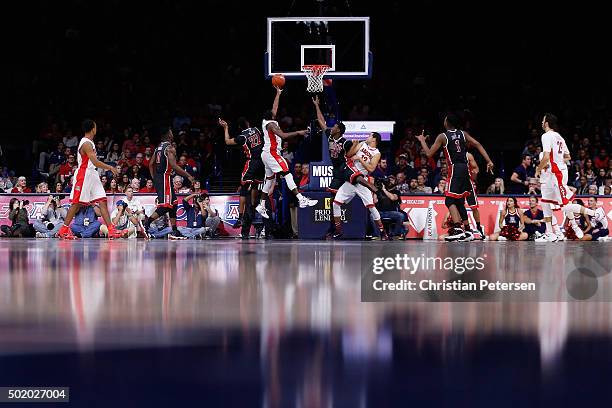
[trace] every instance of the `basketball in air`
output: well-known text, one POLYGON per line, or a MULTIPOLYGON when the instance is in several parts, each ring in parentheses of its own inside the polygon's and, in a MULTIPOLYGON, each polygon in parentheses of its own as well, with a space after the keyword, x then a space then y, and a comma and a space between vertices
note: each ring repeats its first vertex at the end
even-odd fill
POLYGON ((283 75, 279 74, 272 76, 272 85, 275 87, 283 88, 285 84, 285 78, 283 75))

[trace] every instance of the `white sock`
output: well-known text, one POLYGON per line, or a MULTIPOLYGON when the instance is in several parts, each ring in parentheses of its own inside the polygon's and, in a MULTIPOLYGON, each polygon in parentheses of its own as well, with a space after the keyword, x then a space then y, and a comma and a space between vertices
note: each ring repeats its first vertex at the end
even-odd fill
POLYGON ((340 217, 341 215, 341 208, 339 204, 334 201, 332 207, 333 205, 333 216, 336 217, 340 217))
POLYGON ((301 193, 299 193, 295 196, 299 199, 297 200, 301 200, 305 198, 304 197, 301 193))
POLYGON ((297 188, 297 185, 296 185, 292 175, 291 173, 287 173, 284 177, 287 184, 287 188, 288 186, 289 190, 293 190, 297 188))

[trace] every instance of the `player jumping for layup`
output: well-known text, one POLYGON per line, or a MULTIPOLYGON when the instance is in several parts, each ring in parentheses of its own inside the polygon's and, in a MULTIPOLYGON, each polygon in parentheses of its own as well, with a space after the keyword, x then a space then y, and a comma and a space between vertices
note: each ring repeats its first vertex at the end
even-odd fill
POLYGON ((303 130, 285 133, 280 128, 277 121, 275 120, 278 109, 279 101, 282 89, 277 87, 274 102, 271 110, 265 112, 262 127, 264 138, 264 147, 261 155, 265 168, 265 174, 266 178, 262 190, 261 200, 256 209, 264 218, 269 218, 265 205, 265 199, 274 186, 276 179, 276 174, 280 174, 285 180, 288 187, 297 198, 300 208, 304 208, 308 206, 313 206, 317 204, 317 200, 313 200, 306 197, 299 193, 297 186, 289 169, 287 162, 281 155, 281 150, 282 140, 297 136, 304 136, 308 130, 303 130))
POLYGON ((161 141, 149 163, 149 170, 154 182, 158 200, 157 209, 144 222, 145 231, 148 231, 151 223, 168 212, 172 231, 168 236, 169 239, 176 240, 186 239, 177 228, 176 222, 177 210, 177 201, 172 184, 171 176, 173 169, 176 174, 187 178, 193 185, 194 178, 176 163, 176 149, 172 146, 173 136, 171 128, 164 128, 161 134, 161 141))
POLYGON ((458 129, 459 121, 455 115, 447 115, 444 121, 445 132, 438 135, 431 149, 427 145, 424 132, 417 137, 429 159, 441 148, 443 148, 449 169, 449 183, 445 192, 445 203, 449 210, 454 224, 445 240, 450 241, 464 240, 469 241, 473 240, 473 234, 470 228, 464 201, 465 198, 471 195, 475 196, 474 187, 471 181, 467 153, 468 145, 476 148, 487 161, 487 171, 492 173, 493 164, 486 151, 480 143, 466 132, 458 129), (461 227, 463 223, 465 232, 461 227))
POLYGON ((224 128, 224 137, 226 145, 242 146, 246 160, 241 178, 240 201, 240 205, 239 210, 240 214, 239 221, 241 225, 241 238, 249 238, 250 228, 255 215, 254 213, 258 191, 258 185, 263 182, 264 175, 264 165, 261 158, 263 146, 263 141, 261 133, 256 127, 251 127, 248 121, 244 118, 238 118, 238 126, 241 133, 233 138, 230 137, 228 129, 228 123, 219 118, 219 124, 224 128))
POLYGON ((118 170, 114 167, 104 163, 98 160, 95 146, 93 142, 97 129, 96 123, 92 120, 85 120, 82 125, 82 129, 84 136, 80 141, 78 147, 78 166, 73 179, 73 187, 70 195, 71 205, 68 211, 63 225, 58 232, 58 237, 62 239, 77 239, 69 227, 72 220, 82 205, 87 205, 98 203, 101 214, 109 232, 109 238, 121 238, 123 231, 116 230, 112 222, 108 211, 106 194, 98 173, 96 167, 113 172, 114 177, 118 175, 118 170))
MULTIPOLYGON (((380 236, 383 241, 389 239, 384 229, 379 212, 375 206, 372 192, 361 184, 353 184, 345 181, 337 192, 333 201, 333 211, 335 227, 333 238, 338 238, 342 237, 341 205, 350 202, 355 195, 358 195, 372 216, 380 231, 380 236)), ((381 140, 380 134, 376 132, 372 132, 366 140, 358 145, 356 153, 352 159, 360 174, 365 177, 374 170, 377 166, 381 156, 378 146, 381 140)))
POLYGON ((536 239, 536 242, 552 242, 557 241, 558 237, 553 231, 552 220, 552 204, 562 207, 564 214, 568 219, 578 239, 582 238, 584 234, 575 220, 575 214, 586 214, 594 217, 594 211, 577 204, 571 203, 574 193, 568 186, 568 173, 567 166, 565 161, 571 159, 570 153, 563 138, 557 131, 557 117, 547 112, 542 121, 542 128, 545 132, 542 136, 542 159, 536 170, 536 177, 540 177, 542 188, 542 207, 544 214, 544 220, 546 224, 546 233, 536 239), (550 167, 549 171, 545 170, 550 167))

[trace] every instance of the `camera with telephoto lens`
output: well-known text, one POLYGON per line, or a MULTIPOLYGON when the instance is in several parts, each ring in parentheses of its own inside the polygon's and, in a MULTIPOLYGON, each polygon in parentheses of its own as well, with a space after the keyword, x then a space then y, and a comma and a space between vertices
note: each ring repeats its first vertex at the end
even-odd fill
POLYGON ((207 196, 208 195, 202 194, 201 194, 197 196, 196 199, 197 202, 203 202, 207 196))
POLYGON ((386 176, 381 178, 376 178, 374 183, 376 187, 381 188, 384 186, 385 188, 389 188, 391 181, 389 177, 386 176))
POLYGON ((29 200, 23 200, 22 202, 23 206, 25 206, 29 205, 30 201, 29 203, 29 200))

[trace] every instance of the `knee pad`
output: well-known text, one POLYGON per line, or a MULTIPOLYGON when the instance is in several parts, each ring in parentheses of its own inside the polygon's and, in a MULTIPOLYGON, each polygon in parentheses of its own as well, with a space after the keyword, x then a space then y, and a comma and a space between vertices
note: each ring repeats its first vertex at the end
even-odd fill
POLYGON ((295 182, 292 174, 288 172, 282 172, 281 174, 284 179, 285 179, 287 186, 290 189, 288 190, 293 190, 297 188, 297 186, 295 182))
POLYGON ((381 218, 380 214, 378 210, 375 206, 373 206, 369 208, 369 210, 372 216, 372 219, 375 221, 379 221, 381 218))

